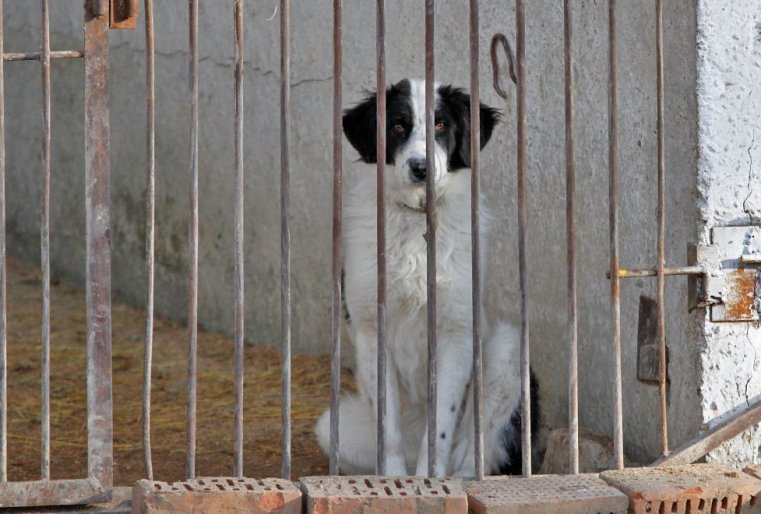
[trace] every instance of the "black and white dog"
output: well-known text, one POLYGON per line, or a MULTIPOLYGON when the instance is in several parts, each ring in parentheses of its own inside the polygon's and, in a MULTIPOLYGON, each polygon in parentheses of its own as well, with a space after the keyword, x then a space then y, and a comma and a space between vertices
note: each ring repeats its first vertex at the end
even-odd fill
MULTIPOLYGON (((403 80, 387 89, 386 219, 387 299, 387 474, 427 476, 427 331, 425 182, 426 178, 425 83, 417 80, 403 80)), ((470 96, 462 90, 451 86, 436 86, 435 161, 437 273, 438 475, 474 476, 474 436, 471 376, 472 348, 470 171, 470 96)), ((345 297, 349 320, 347 329, 356 347, 356 370, 359 394, 342 397, 340 411, 340 471, 352 474, 373 473, 376 453, 377 341, 376 186, 375 167, 363 166, 344 205, 344 247, 345 297)), ((484 337, 483 362, 485 472, 490 473, 521 473, 519 339, 515 328, 500 323, 484 337)), ((347 138, 366 164, 376 163, 376 94, 344 113, 343 126, 347 138)), ((481 148, 486 145, 500 116, 497 110, 481 104, 481 148)), ((315 429, 321 446, 327 453, 329 441, 329 411, 324 412, 315 429)), ((481 207, 482 246, 487 247, 488 212, 481 207)))

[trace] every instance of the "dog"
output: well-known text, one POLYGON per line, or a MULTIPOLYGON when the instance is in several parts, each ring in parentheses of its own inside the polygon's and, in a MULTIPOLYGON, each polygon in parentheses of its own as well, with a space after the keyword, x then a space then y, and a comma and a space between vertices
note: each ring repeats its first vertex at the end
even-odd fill
MULTIPOLYGON (((385 183, 387 293, 386 310, 387 364, 386 471, 389 476, 428 476, 427 393, 427 275, 425 185, 429 171, 426 166, 425 82, 405 79, 387 88, 387 139, 385 183)), ((435 160, 437 281, 437 476, 475 476, 472 374, 471 214, 471 171, 470 96, 462 88, 435 85, 435 160)), ((343 129, 348 140, 361 157, 356 179, 344 206, 344 290, 348 334, 355 345, 358 394, 342 397, 339 414, 339 456, 341 472, 348 474, 373 474, 376 460, 377 356, 376 167, 376 94, 372 94, 343 114, 343 129)), ((486 474, 517 474, 521 472, 519 338, 515 327, 499 322, 483 339, 483 397, 484 465, 486 474)), ((500 116, 496 109, 480 104, 480 147, 487 145, 500 116)), ((321 449, 329 451, 329 408, 318 421, 315 430, 321 449)), ((481 207, 480 226, 482 246, 486 248, 490 213, 481 207)), ((538 426, 538 403, 532 400, 532 429, 538 426)), ((482 251, 482 276, 488 276, 483 264, 485 256, 482 251)))

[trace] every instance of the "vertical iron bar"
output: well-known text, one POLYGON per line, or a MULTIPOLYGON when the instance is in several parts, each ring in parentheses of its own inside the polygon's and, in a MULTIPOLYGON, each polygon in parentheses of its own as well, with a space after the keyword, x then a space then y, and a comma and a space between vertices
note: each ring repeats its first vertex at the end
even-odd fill
POLYGON ((519 260, 520 307, 521 323, 520 337, 521 351, 521 369, 522 471, 524 476, 531 476, 531 439, 530 364, 529 331, 527 288, 526 230, 528 219, 527 192, 526 176, 527 172, 526 145, 526 83, 525 60, 525 9, 523 0, 516 0, 516 52, 518 85, 517 90, 517 169, 519 260))
POLYGON ((385 61, 385 0, 377 0, 376 23, 376 88, 377 94, 376 109, 376 140, 377 152, 376 156, 377 206, 377 326, 378 335, 377 378, 377 441, 376 474, 386 475, 386 336, 386 242, 385 187, 384 174, 386 159, 386 106, 385 61))
POLYGON ((576 259, 575 210, 575 178, 576 172, 574 130, 574 101, 573 92, 574 82, 572 49, 573 45, 572 8, 570 0, 564 0, 565 107, 566 163, 566 208, 567 230, 567 264, 568 340, 569 356, 568 401, 570 469, 573 474, 579 474, 578 406, 577 327, 576 259))
POLYGON ((658 256, 657 275, 658 304, 657 319, 657 332, 659 347, 659 386, 661 421, 662 451, 664 455, 668 454, 668 428, 666 386, 667 372, 665 332, 665 181, 665 145, 664 122, 664 91, 663 6, 662 0, 656 0, 657 100, 658 167, 658 233, 657 252, 658 256))
POLYGON ((427 321, 428 371, 428 477, 437 477, 437 457, 436 453, 437 433, 437 357, 436 310, 436 242, 435 151, 435 96, 434 43, 434 0, 426 0, 425 23, 425 45, 426 83, 425 87, 426 151, 426 218, 427 230, 426 234, 427 252, 427 321))
POLYGON ((155 265, 154 261, 155 247, 155 107, 154 103, 155 91, 155 55, 153 13, 153 0, 145 0, 146 73, 146 113, 147 125, 146 129, 147 169, 146 204, 146 310, 143 371, 144 378, 143 389, 143 407, 142 436, 144 467, 148 479, 153 481, 152 451, 151 446, 151 395, 153 340, 154 308, 154 287, 155 265))
MULTIPOLYGON (((0 58, 0 482, 7 482, 7 346, 6 301, 6 241, 5 202, 5 144, 4 91, 4 61, 0 58)), ((0 56, 4 55, 4 45, 3 0, 0 0, 0 56)))
POLYGON ((198 143, 199 118, 198 97, 199 92, 198 69, 198 0, 189 0, 189 45, 190 49, 189 66, 191 117, 190 166, 190 198, 189 247, 188 292, 188 366, 187 399, 187 435, 186 474, 187 478, 194 478, 196 473, 196 435, 197 357, 197 317, 198 295, 198 143))
POLYGON ((483 419, 482 390, 482 322, 480 252, 480 131, 479 38, 479 21, 478 0, 470 0, 469 28, 470 50, 470 85, 471 93, 470 102, 471 124, 471 224, 472 250, 472 298, 473 332, 473 355, 474 433, 475 479, 481 481, 484 477, 484 467, 483 434, 482 427, 483 419))
POLYGON ((243 0, 235 0, 234 9, 235 69, 235 158, 236 180, 235 233, 235 338, 234 372, 235 376, 234 421, 234 475, 243 478, 244 472, 243 448, 244 444, 243 402, 244 386, 245 303, 244 290, 244 199, 245 193, 243 136, 244 138, 244 92, 243 88, 244 56, 244 25, 243 21, 244 5, 243 0))
POLYGON ((282 377, 282 478, 290 480, 291 470, 291 296, 290 273, 290 231, 289 208, 290 169, 289 165, 290 119, 290 0, 280 0, 281 81, 280 87, 281 97, 280 113, 281 119, 281 325, 282 377))
MULTIPOLYGON (((5 144, 4 91, 4 62, 0 58, 0 482, 7 482, 7 340, 6 307, 6 261, 5 184, 5 144)), ((0 57, 4 52, 4 37, 3 0, 0 0, 0 57)))
POLYGON ((333 187, 332 266, 332 333, 331 374, 330 459, 329 474, 339 475, 339 415, 341 358, 341 323, 342 305, 341 301, 342 243, 342 202, 343 180, 342 157, 342 0, 333 0, 333 48, 334 52, 333 75, 333 187))
POLYGON ((620 289, 618 233, 619 235, 618 216, 618 148, 617 137, 618 133, 617 112, 617 59, 616 52, 617 42, 615 12, 616 8, 616 0, 609 0, 609 184, 609 211, 611 294, 614 344, 614 402, 613 406, 614 418, 614 443, 615 463, 616 469, 623 469, 624 465, 623 445, 621 343, 620 289))
POLYGON ((111 288, 110 233, 110 142, 109 125, 110 121, 108 79, 109 70, 108 15, 95 18, 85 13, 85 156, 87 268, 86 289, 88 340, 88 459, 89 477, 98 480, 101 487, 109 490, 113 484, 113 441, 111 343, 111 288))
POLYGON ((43 111, 43 143, 42 156, 43 162, 41 236, 42 308, 42 345, 41 388, 41 475, 43 480, 50 480, 50 317, 51 304, 50 277, 50 216, 49 212, 50 200, 51 146, 51 118, 49 9, 48 0, 42 0, 42 21, 41 25, 42 39, 42 45, 40 58, 42 79, 43 111))

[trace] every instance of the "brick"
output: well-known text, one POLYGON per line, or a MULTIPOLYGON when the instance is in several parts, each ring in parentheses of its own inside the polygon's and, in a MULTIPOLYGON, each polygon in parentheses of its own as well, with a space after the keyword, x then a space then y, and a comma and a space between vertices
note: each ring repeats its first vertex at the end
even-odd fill
POLYGON ((347 514, 351 513, 372 514, 467 514, 467 497, 459 480, 449 479, 430 479, 407 477, 393 478, 370 476, 351 476, 349 477, 307 477, 300 480, 302 490, 306 498, 307 514, 347 514))
POLYGON ((636 468, 602 472, 600 477, 609 484, 619 489, 629 497, 631 514, 656 513, 660 512, 682 514, 692 513, 731 514, 757 513, 758 507, 755 497, 761 492, 761 481, 751 477, 730 467, 712 464, 692 464, 694 465, 653 468, 636 468))
POLYGON ((545 514, 549 513, 580 514, 598 513, 603 514, 626 514, 629 502, 628 498, 616 489, 607 485, 594 474, 580 475, 536 475, 529 477, 497 477, 478 482, 466 482, 464 486, 468 494, 470 512, 477 514, 545 514))
POLYGON ((243 512, 261 514, 269 513, 300 514, 302 510, 301 492, 295 485, 288 481, 277 479, 269 479, 257 480, 245 478, 218 478, 201 478, 172 483, 142 480, 133 488, 133 514, 163 514, 184 512, 196 514, 238 513, 243 512))

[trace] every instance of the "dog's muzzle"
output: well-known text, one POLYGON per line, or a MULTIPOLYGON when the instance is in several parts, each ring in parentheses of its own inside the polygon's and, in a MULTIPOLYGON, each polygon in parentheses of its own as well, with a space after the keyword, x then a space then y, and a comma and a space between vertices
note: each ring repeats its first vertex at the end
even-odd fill
POLYGON ((426 160, 417 158, 408 160, 407 164, 409 169, 410 179, 413 184, 417 184, 425 182, 426 178, 426 160))

